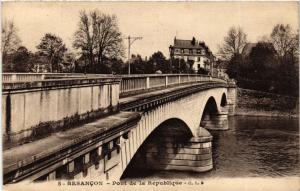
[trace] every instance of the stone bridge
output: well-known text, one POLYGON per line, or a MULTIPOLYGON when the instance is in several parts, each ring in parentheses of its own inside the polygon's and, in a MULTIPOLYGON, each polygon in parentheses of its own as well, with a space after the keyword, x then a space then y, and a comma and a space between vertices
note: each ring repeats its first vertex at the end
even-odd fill
POLYGON ((208 131, 213 130, 228 130, 227 115, 233 115, 236 102, 236 86, 234 82, 200 75, 160 75, 116 76, 88 76, 56 75, 52 78, 46 80, 45 75, 40 79, 17 81, 8 81, 3 83, 2 104, 2 126, 4 149, 3 153, 4 167, 4 183, 18 182, 23 180, 38 181, 46 180, 91 178, 96 179, 119 179, 127 175, 146 168, 164 170, 178 170, 204 172, 213 168, 211 147, 212 137, 208 131))

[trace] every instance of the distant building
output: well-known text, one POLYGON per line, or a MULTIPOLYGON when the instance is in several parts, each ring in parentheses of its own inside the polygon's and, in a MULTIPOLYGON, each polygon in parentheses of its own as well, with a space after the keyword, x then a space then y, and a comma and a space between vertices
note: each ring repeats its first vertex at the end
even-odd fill
POLYGON ((269 42, 258 42, 260 43, 247 43, 244 47, 241 54, 244 59, 249 57, 253 49, 253 48, 257 47, 258 44, 259 44, 265 48, 270 49, 268 50, 276 51, 273 44, 269 42))
POLYGON ((218 59, 215 63, 214 67, 215 67, 214 73, 215 72, 216 74, 214 75, 220 78, 227 79, 229 79, 229 78, 226 72, 227 72, 228 63, 229 62, 224 60, 218 59))
POLYGON ((247 43, 244 47, 242 51, 242 53, 241 53, 243 58, 249 57, 250 54, 253 48, 256 47, 257 43, 247 43))
POLYGON ((171 58, 176 59, 184 59, 186 63, 191 63, 192 68, 197 72, 200 68, 204 69, 211 72, 215 58, 210 50, 205 44, 204 42, 198 42, 193 36, 193 40, 186 40, 176 39, 176 36, 174 39, 174 44, 169 47, 171 58))

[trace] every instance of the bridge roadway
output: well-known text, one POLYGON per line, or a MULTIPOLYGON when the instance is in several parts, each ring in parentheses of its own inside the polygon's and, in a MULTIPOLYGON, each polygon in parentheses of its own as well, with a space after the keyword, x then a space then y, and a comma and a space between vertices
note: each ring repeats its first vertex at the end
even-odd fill
MULTIPOLYGON (((114 168, 119 163, 118 158, 120 157, 112 156, 114 151, 116 156, 120 151, 120 145, 123 138, 128 139, 131 130, 136 127, 144 112, 148 111, 154 108, 200 91, 217 88, 227 88, 228 84, 217 82, 205 82, 201 83, 191 83, 160 90, 153 91, 120 98, 119 103, 119 107, 120 111, 74 128, 54 133, 44 138, 4 150, 3 155, 3 165, 4 183, 8 183, 17 182, 23 180, 49 180, 63 178, 76 178, 79 171, 83 171, 82 177, 86 176, 85 171, 91 166, 99 165, 99 161, 103 162, 102 170, 102 176, 109 177, 107 172, 114 168), (73 162, 79 158, 83 160, 81 165, 73 162), (65 171, 61 174, 56 170, 63 167, 68 167, 60 171, 65 171), (117 161, 111 163, 110 157, 117 161), (76 165, 81 166, 80 170, 76 169, 76 165)), ((206 131, 203 131, 206 137, 209 137, 206 131)), ((123 168, 121 174, 124 170, 123 168)))

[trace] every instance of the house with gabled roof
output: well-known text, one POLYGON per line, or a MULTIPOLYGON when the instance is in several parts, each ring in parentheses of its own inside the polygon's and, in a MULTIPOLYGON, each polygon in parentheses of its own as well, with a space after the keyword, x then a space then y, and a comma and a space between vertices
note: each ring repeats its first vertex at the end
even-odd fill
POLYGON ((193 70, 197 72, 201 68, 207 71, 211 71, 212 69, 215 58, 210 50, 206 44, 202 41, 197 41, 194 37, 190 40, 177 39, 175 36, 173 45, 170 45, 169 50, 170 50, 170 54, 172 59, 184 59, 186 63, 191 63, 193 70))

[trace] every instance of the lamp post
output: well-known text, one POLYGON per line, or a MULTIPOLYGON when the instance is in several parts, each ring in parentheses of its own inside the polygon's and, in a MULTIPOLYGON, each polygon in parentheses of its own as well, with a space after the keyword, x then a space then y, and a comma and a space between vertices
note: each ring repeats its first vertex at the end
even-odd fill
POLYGON ((215 61, 214 57, 212 53, 210 53, 210 69, 211 75, 212 77, 214 75, 213 71, 214 73, 214 61, 215 61))
POLYGON ((124 39, 128 39, 128 75, 130 75, 130 49, 132 44, 137 40, 141 40, 143 38, 141 37, 132 37, 128 36, 128 37, 124 39))
POLYGON ((170 44, 169 48, 170 56, 170 73, 172 73, 173 68, 172 64, 172 60, 174 52, 174 50, 172 46, 170 44))

